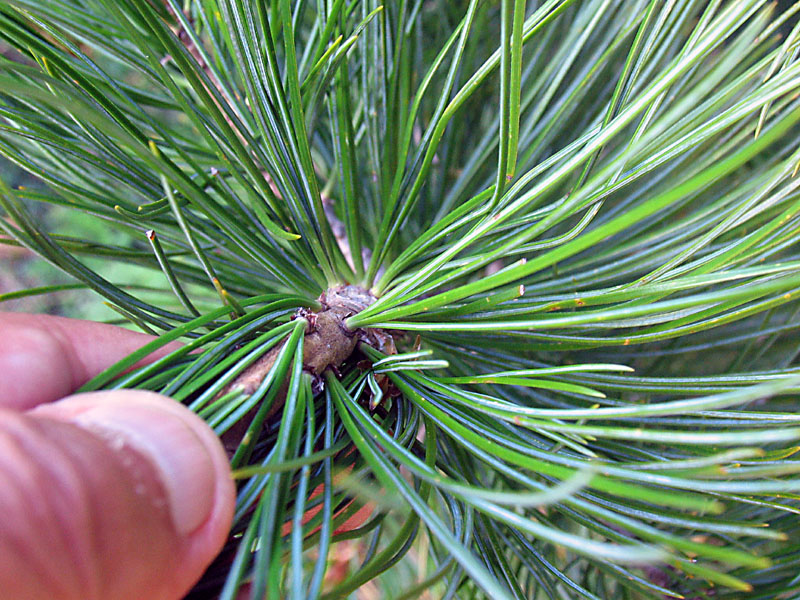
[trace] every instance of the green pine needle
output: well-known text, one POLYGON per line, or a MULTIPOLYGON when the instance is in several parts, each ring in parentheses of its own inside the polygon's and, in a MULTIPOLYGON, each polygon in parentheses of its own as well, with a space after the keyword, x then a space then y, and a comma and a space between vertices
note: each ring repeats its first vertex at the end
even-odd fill
POLYGON ((0 176, 0 232, 62 270, 75 281, 0 296, 0 302, 69 289, 92 290, 130 323, 159 337, 83 386, 83 391, 127 387, 159 391, 187 404, 224 437, 245 419, 246 431, 231 458, 239 485, 235 520, 227 546, 189 597, 235 598, 245 584, 260 598, 344 598, 369 585, 386 598, 776 598, 797 593, 800 562, 799 359, 800 297, 800 5, 753 0, 615 1, 279 0, 0 0, 0 157, 35 178, 36 185, 14 189, 0 176), (346 319, 346 326, 376 335, 334 371, 310 378, 303 349, 326 290, 341 284, 359 285, 377 295, 376 303, 346 319), (94 219, 116 235, 112 242, 83 234, 77 217, 56 232, 33 214, 40 203, 94 219), (230 384, 269 351, 275 355, 256 390, 229 389, 230 384), (113 268, 127 262, 150 269, 153 282, 121 281, 113 268), (144 357, 176 339, 185 345, 145 367, 130 369, 144 357))

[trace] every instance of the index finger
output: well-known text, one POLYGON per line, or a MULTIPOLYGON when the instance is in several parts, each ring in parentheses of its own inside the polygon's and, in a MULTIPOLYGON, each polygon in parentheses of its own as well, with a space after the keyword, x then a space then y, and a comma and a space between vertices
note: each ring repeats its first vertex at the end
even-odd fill
MULTIPOLYGON (((69 395, 94 376, 152 340, 151 336, 107 324, 53 316, 16 313, 0 313, 0 407, 23 410, 69 395)), ((152 361, 175 348, 176 344, 169 344, 145 360, 152 361)))

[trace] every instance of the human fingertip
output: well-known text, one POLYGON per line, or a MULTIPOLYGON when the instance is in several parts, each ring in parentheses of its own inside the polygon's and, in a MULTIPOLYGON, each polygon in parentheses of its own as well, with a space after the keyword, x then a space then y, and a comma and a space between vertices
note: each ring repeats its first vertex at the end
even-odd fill
POLYGON ((105 440, 111 448, 120 450, 129 446, 154 466, 166 493, 166 500, 176 531, 181 535, 188 536, 212 519, 223 522, 231 519, 235 491, 225 451, 211 429, 196 415, 175 401, 151 392, 127 390, 88 393, 69 397, 58 402, 38 407, 31 413, 68 420, 94 433, 105 440))

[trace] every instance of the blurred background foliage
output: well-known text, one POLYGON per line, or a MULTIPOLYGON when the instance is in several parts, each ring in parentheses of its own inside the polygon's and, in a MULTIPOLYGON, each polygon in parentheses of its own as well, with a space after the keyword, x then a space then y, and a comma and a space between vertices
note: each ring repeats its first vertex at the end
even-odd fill
MULTIPOLYGON (((0 302, 0 311, 37 312, 112 323, 134 329, 134 325, 107 306, 102 297, 87 289, 67 289, 47 294, 14 298, 12 293, 38 287, 76 284, 75 280, 36 255, 17 245, 0 244, 0 295, 8 294, 10 299, 0 302)), ((109 227, 93 215, 50 204, 27 201, 26 206, 47 229, 54 232, 67 231, 73 236, 101 244, 112 243, 133 248, 138 243, 128 231, 109 227)), ((134 264, 104 260, 101 256, 88 256, 85 260, 86 265, 99 272, 105 272, 112 281, 124 282, 128 286, 158 287, 163 276, 158 272, 134 264)), ((42 188, 41 182, 0 155, 0 178, 13 188, 42 188)), ((22 61, 22 57, 0 39, 0 55, 22 61)))

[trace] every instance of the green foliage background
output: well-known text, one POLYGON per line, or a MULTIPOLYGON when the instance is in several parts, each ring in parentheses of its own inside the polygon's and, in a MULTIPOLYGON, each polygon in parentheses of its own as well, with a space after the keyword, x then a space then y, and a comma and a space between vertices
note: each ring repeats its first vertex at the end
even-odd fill
POLYGON ((193 408, 222 436, 252 409, 258 413, 232 460, 241 481, 231 541, 192 596, 233 598, 246 582, 256 597, 346 597, 378 578, 386 597, 539 598, 789 598, 800 589, 798 438, 800 232, 798 4, 776 4, 758 0, 500 0, 496 1, 246 0, 1 0, 0 38, 16 52, 0 59, 0 154, 39 182, 23 188, 0 184, 4 231, 108 302, 125 321, 160 337, 82 388, 135 387, 160 391, 193 408), (319 385, 303 370, 304 317, 294 318, 300 306, 318 310, 320 293, 344 282, 373 290, 378 301, 346 321, 347 327, 391 331, 401 353, 389 356, 367 345, 319 385), (221 393, 244 369, 271 348, 282 350, 256 393, 221 393), (332 580, 329 560, 352 538, 361 544, 357 565, 332 580), (70 217, 54 227, 38 218, 35 205, 44 202, 69 215, 89 215, 97 225, 78 228, 70 217), (187 345, 146 367, 125 373, 140 358, 176 338, 187 345), (365 505, 372 516, 354 531, 337 528, 365 505), (279 419, 266 419, 285 381, 289 386, 279 419), (130 264, 156 274, 137 280, 130 264))

